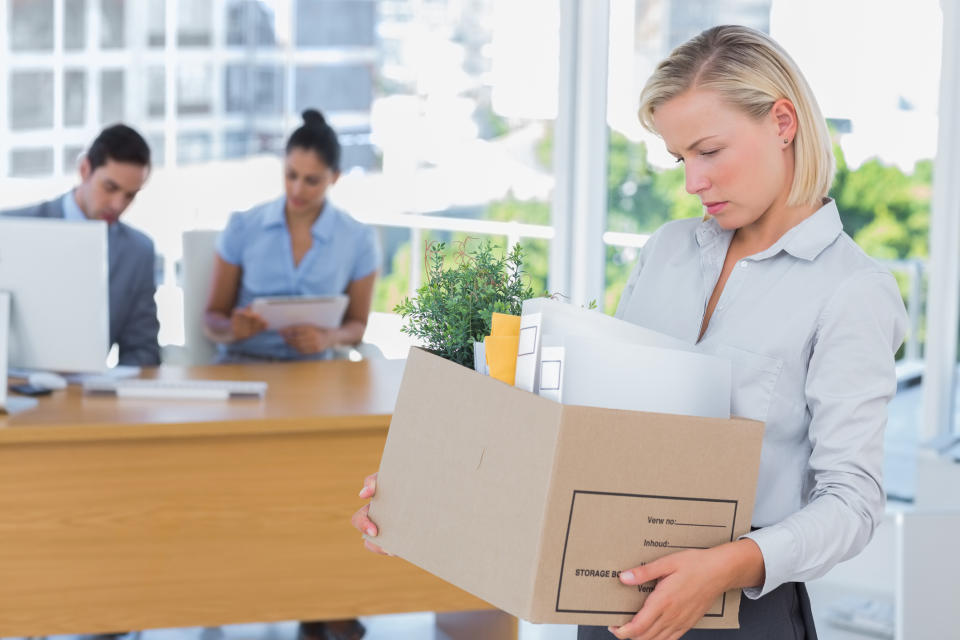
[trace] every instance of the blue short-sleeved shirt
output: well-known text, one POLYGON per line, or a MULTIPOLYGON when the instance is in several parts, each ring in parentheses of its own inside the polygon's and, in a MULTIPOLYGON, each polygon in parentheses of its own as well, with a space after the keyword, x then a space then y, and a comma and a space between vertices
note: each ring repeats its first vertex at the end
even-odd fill
MULTIPOLYGON (((255 298, 265 296, 330 295, 345 293, 349 284, 374 272, 380 266, 381 254, 375 231, 327 202, 312 228, 313 243, 298 266, 294 266, 291 238, 285 217, 285 197, 234 214, 217 240, 217 252, 226 262, 241 267, 241 280, 236 307, 248 307, 255 298)), ((330 358, 329 352, 309 355, 301 354, 287 344, 278 332, 268 330, 244 340, 220 346, 228 354, 246 355, 293 360, 330 358)))

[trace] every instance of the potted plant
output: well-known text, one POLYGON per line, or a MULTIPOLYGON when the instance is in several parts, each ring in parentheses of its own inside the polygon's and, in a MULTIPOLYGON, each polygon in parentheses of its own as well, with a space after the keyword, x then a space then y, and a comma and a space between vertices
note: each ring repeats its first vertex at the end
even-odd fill
POLYGON ((523 250, 518 243, 506 254, 496 252, 498 248, 488 240, 471 249, 468 244, 473 238, 468 238, 458 243, 449 265, 446 264, 446 244, 441 242, 427 243, 425 254, 427 281, 417 290, 415 298, 406 298, 393 309, 404 318, 403 332, 418 339, 423 347, 448 360, 472 368, 474 360, 474 344, 490 333, 492 312, 521 315, 523 300, 534 297, 533 288, 523 283, 523 250))

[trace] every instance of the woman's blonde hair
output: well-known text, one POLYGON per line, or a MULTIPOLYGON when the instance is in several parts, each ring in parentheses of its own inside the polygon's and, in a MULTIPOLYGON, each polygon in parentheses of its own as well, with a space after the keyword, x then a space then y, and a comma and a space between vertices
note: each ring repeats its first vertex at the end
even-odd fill
POLYGON ((692 88, 715 90, 729 103, 757 119, 767 116, 775 101, 787 98, 796 108, 798 124, 796 135, 793 141, 795 164, 793 181, 787 203, 792 206, 820 203, 832 184, 835 166, 829 132, 816 100, 807 82, 795 63, 779 44, 761 32, 738 25, 725 25, 708 29, 678 47, 658 65, 641 92, 639 118, 644 127, 656 134, 653 119, 656 109, 666 102, 692 88))

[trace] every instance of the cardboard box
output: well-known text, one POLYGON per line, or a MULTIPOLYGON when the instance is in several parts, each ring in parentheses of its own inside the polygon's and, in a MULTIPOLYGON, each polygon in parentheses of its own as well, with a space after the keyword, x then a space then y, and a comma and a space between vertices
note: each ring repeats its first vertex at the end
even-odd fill
MULTIPOLYGON (((653 585, 630 587, 620 584, 616 573, 680 549, 710 547, 735 539, 750 529, 764 424, 746 419, 705 418, 563 405, 486 377, 415 347, 410 352, 381 463, 378 487, 369 514, 380 528, 377 545, 518 617, 532 622, 595 625, 624 624, 638 611, 653 585)), ((724 593, 698 625, 702 628, 737 628, 740 591, 724 593)))

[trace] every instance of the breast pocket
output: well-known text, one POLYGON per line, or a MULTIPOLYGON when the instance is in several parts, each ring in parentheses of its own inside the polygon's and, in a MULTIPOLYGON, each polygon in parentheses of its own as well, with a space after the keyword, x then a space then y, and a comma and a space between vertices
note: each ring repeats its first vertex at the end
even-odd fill
POLYGON ((774 392, 775 387, 783 367, 783 360, 751 352, 733 346, 721 345, 716 350, 716 355, 730 360, 732 373, 732 386, 731 413, 735 416, 766 422, 774 392))

